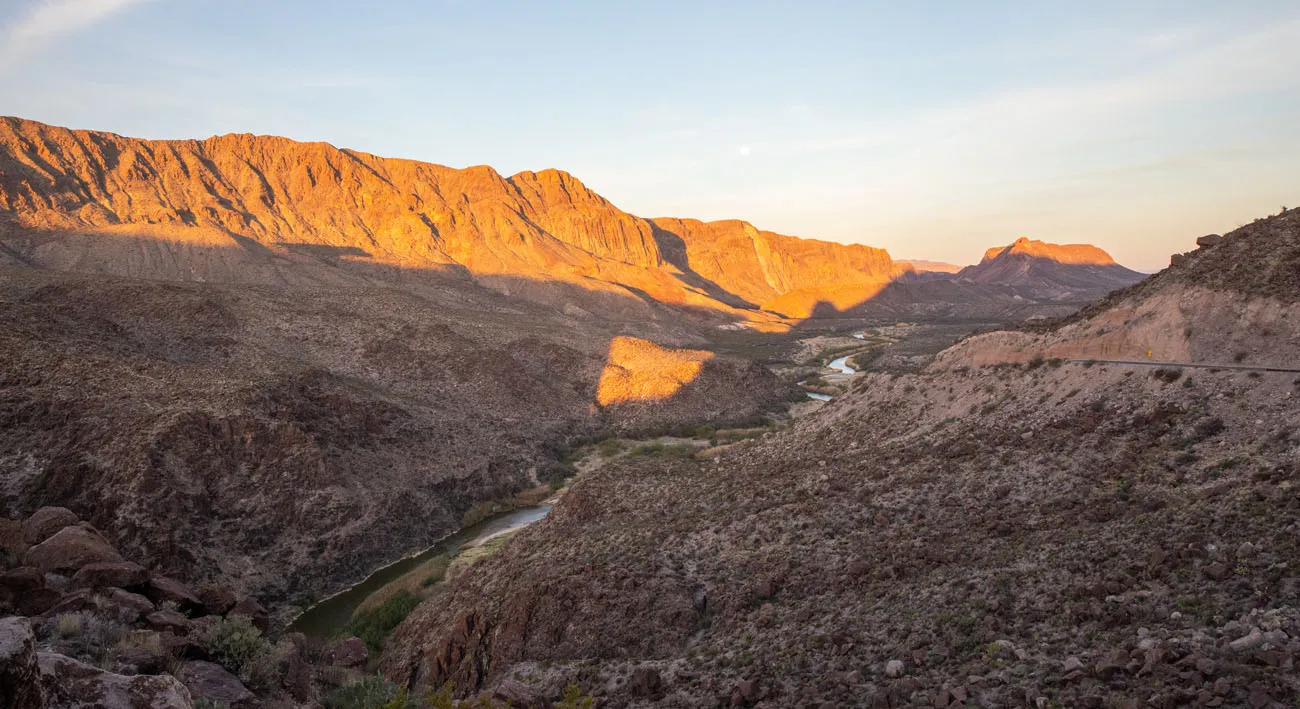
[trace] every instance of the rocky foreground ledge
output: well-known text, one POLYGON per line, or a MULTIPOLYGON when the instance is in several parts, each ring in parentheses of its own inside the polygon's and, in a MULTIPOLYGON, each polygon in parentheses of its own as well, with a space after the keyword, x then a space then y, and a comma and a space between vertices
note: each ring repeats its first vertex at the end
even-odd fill
POLYGON ((0 644, 0 707, 7 709, 192 709, 197 706, 234 709, 315 704, 325 690, 357 681, 368 654, 363 642, 353 638, 328 647, 315 646, 300 634, 287 634, 272 645, 264 636, 270 627, 268 612, 255 598, 241 597, 222 585, 207 585, 197 589, 126 560, 97 530, 66 508, 44 507, 23 521, 0 519, 0 617, 0 644))

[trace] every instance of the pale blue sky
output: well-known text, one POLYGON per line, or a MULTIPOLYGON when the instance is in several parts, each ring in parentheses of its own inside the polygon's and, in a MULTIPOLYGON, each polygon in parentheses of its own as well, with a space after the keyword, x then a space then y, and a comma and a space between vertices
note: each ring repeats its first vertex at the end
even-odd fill
POLYGON ((1300 2, 1286 1, 962 2, 561 1, 271 2, 264 0, 0 0, 0 112, 62 125, 154 138, 202 137, 227 132, 268 133, 451 165, 490 164, 504 173, 549 167, 566 169, 626 210, 644 216, 741 218, 782 233, 883 246, 895 256, 972 262, 988 247, 1026 236, 1053 242, 1094 242, 1135 268, 1160 268, 1201 233, 1226 230, 1300 201, 1300 2))

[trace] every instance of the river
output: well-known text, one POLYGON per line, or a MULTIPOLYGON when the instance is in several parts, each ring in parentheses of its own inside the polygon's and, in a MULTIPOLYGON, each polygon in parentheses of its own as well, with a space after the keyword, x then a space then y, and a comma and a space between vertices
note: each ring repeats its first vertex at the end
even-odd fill
POLYGON ((545 517, 552 508, 549 504, 509 512, 458 531, 418 554, 404 558, 374 571, 363 581, 310 607, 291 622, 287 628, 287 632, 299 632, 316 637, 329 637, 339 632, 345 626, 357 607, 371 594, 425 562, 441 554, 453 557, 463 549, 480 545, 494 537, 520 529, 545 517))
POLYGON ((843 356, 831 361, 828 366, 829 368, 837 371, 837 373, 845 375, 851 375, 857 372, 855 369, 847 364, 849 356, 843 356))

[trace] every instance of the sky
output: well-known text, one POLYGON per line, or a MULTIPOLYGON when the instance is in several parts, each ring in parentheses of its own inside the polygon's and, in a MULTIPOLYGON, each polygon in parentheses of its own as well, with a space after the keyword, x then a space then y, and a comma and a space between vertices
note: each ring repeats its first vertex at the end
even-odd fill
POLYGON ((761 228, 799 236, 884 247, 894 256, 971 263, 988 248, 1025 236, 1055 243, 1097 243, 1130 268, 1157 270, 1201 234, 1226 231, 1300 202, 1300 2, 1199 0, 912 2, 715 0, 637 2, 501 0, 354 0, 0 0, 0 114, 145 138, 199 138, 232 132, 271 134, 459 167, 487 164, 504 173, 563 168, 628 212, 648 217, 741 218, 761 228))

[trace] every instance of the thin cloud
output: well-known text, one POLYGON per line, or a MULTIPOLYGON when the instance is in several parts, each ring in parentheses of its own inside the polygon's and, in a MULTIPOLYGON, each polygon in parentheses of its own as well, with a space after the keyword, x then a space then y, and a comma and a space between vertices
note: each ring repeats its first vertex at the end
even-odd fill
POLYGON ((60 37, 88 28, 128 8, 152 0, 39 0, 16 20, 4 26, 0 43, 0 70, 13 66, 33 50, 60 37))

